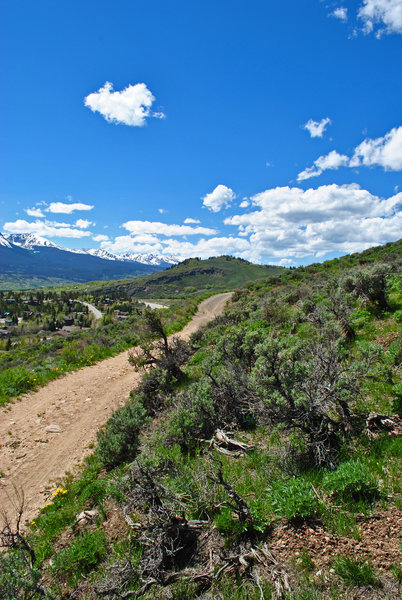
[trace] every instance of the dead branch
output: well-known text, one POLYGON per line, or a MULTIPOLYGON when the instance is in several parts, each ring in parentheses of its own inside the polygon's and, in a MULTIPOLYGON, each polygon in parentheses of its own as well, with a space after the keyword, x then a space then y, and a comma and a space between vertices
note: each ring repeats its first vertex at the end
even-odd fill
POLYGON ((214 435, 210 440, 200 439, 197 441, 203 442, 209 444, 210 447, 214 447, 220 453, 234 457, 242 457, 245 453, 254 449, 255 447, 235 439, 228 437, 232 434, 230 432, 226 432, 221 429, 217 429, 214 434, 214 435))
POLYGON ((232 485, 223 478, 222 470, 223 466, 221 461, 212 457, 212 460, 218 465, 218 469, 216 475, 210 475, 210 479, 214 482, 224 487, 229 497, 235 504, 235 505, 227 503, 227 505, 235 511, 238 516, 240 521, 246 523, 251 526, 253 525, 253 520, 250 509, 245 501, 235 490, 232 485))
MULTIPOLYGON (((5 510, 0 510, 0 515, 4 524, 0 532, 0 548, 7 550, 19 550, 24 561, 28 568, 29 573, 33 582, 32 574, 35 566, 36 558, 35 551, 27 539, 22 530, 22 522, 24 510, 24 504, 25 500, 23 490, 13 485, 16 502, 12 502, 16 511, 15 524, 13 524, 9 516, 5 510)), ((39 583, 35 583, 35 591, 46 598, 47 592, 46 588, 39 583)))

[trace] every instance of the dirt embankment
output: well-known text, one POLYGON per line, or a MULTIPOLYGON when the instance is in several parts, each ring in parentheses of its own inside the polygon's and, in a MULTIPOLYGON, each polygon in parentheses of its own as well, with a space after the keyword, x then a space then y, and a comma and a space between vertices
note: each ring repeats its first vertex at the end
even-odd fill
MULTIPOLYGON (((20 400, 1 410, 0 417, 0 508, 11 516, 14 512, 13 503, 15 499, 14 486, 25 491, 25 518, 30 520, 44 504, 55 486, 54 482, 81 462, 90 452, 89 446, 95 442, 98 429, 127 398, 130 392, 140 380, 141 375, 135 372, 128 362, 128 352, 124 352, 90 367, 86 367, 51 382, 36 392, 24 395, 20 400)), ((221 313, 232 293, 214 295, 200 304, 198 311, 190 322, 177 336, 185 340, 200 327, 221 313)))

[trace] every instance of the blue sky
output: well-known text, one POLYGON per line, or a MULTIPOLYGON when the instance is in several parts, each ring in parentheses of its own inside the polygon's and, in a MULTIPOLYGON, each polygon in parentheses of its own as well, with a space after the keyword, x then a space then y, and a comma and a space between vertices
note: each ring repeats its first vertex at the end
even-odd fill
POLYGON ((401 238, 402 164, 401 74, 402 0, 321 1, 317 0, 145 0, 0 0, 2 70, 0 103, 2 139, 0 206, 0 230, 6 233, 34 232, 68 248, 101 247, 119 253, 127 251, 173 254, 181 257, 231 254, 262 263, 305 264, 401 238))

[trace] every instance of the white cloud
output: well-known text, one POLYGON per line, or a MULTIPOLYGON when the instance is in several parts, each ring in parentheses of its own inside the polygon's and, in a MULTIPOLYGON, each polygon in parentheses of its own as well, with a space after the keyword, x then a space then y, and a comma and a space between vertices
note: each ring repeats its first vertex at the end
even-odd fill
POLYGON ((107 235, 99 234, 98 235, 92 236, 92 239, 97 242, 101 242, 108 241, 109 239, 109 237, 107 235))
POLYGON ((85 219, 77 219, 75 223, 74 222, 74 226, 79 228, 82 229, 86 229, 91 225, 95 225, 95 223, 85 219))
POLYGON ((281 187, 273 188, 256 195, 251 199, 256 210, 245 214, 237 215, 225 219, 225 224, 238 227, 240 236, 249 236, 249 240, 254 256, 283 258, 308 256, 313 255, 320 257, 329 252, 338 252, 343 253, 359 251, 376 244, 399 239, 402 225, 402 214, 400 210, 402 199, 402 192, 387 199, 380 198, 354 184, 340 186, 333 184, 313 189, 303 190, 299 188, 281 187))
POLYGON ((45 216, 40 208, 34 208, 28 209, 30 208, 24 210, 28 214, 28 216, 35 217, 43 217, 45 216))
POLYGON ((243 200, 240 204, 240 208, 247 208, 250 204, 251 203, 247 200, 243 200))
POLYGON ((161 214, 163 214, 167 212, 166 209, 160 208, 158 208, 158 212, 161 214))
POLYGON ((129 221, 121 225, 132 234, 136 235, 141 234, 157 234, 167 236, 203 235, 212 235, 216 233, 215 229, 200 227, 191 227, 187 225, 166 224, 161 222, 139 221, 129 221))
POLYGON ((341 7, 337 8, 331 13, 331 16, 333 16, 338 19, 339 19, 344 22, 346 22, 348 17, 347 14, 347 8, 341 7))
POLYGON ((248 240, 236 237, 215 237, 207 240, 201 239, 195 243, 186 242, 169 239, 164 242, 163 253, 177 256, 182 259, 193 257, 207 258, 212 256, 216 256, 226 254, 241 256, 250 254, 251 250, 250 242, 248 240))
POLYGON ((84 104, 94 112, 98 112, 109 122, 117 124, 121 123, 130 126, 135 126, 140 127, 144 126, 148 117, 164 118, 164 114, 160 112, 156 113, 151 113, 151 107, 155 99, 153 95, 144 83, 140 83, 133 85, 129 85, 121 91, 113 91, 113 83, 107 82, 98 91, 90 94, 84 99, 84 104))
POLYGON ((50 204, 46 210, 47 212, 56 213, 70 214, 74 211, 78 210, 79 211, 85 211, 92 210, 95 206, 82 203, 71 203, 69 204, 61 202, 55 202, 50 204))
POLYGON ((331 119, 327 117, 318 122, 311 119, 310 118, 308 122, 304 124, 303 128, 309 132, 311 137, 314 138, 319 137, 323 137, 327 125, 331 124, 331 119))
POLYGON ((379 138, 373 139, 368 138, 355 148, 352 159, 345 155, 340 154, 336 151, 332 151, 327 155, 321 156, 314 162, 313 166, 307 168, 298 174, 297 180, 301 181, 321 175, 323 171, 330 169, 337 169, 342 166, 348 167, 367 166, 380 166, 387 170, 402 171, 402 126, 390 130, 385 136, 379 138))
POLYGON ((163 248, 162 244, 158 237, 146 234, 144 235, 132 236, 128 235, 122 236, 118 236, 112 241, 105 241, 101 242, 101 247, 117 254, 125 252, 146 253, 161 252, 163 248))
POLYGON ((206 207, 213 212, 218 212, 224 207, 228 207, 236 196, 231 188, 224 185, 218 185, 212 192, 203 197, 203 206, 206 207))
POLYGON ((402 170, 402 126, 391 130, 383 137, 375 139, 366 139, 355 149, 354 154, 350 162, 350 166, 381 166, 386 170, 393 170, 395 171, 402 170))
POLYGON ((402 33, 402 0, 364 0, 358 12, 358 16, 363 22, 363 29, 366 34, 370 33, 374 31, 376 25, 379 25, 379 29, 377 29, 376 36, 380 38, 382 34, 402 33))
POLYGON ((43 221, 28 222, 20 219, 14 222, 9 222, 4 224, 5 231, 12 233, 34 233, 44 237, 54 237, 79 238, 90 236, 90 232, 79 229, 75 229, 67 224, 54 222, 43 221))
POLYGON ((328 155, 321 156, 315 161, 313 166, 307 168, 303 171, 298 174, 297 180, 302 181, 314 177, 321 175, 324 170, 333 169, 337 169, 342 166, 349 166, 350 160, 348 156, 339 154, 335 151, 331 151, 328 155))
POLYGON ((200 222, 200 220, 199 219, 187 218, 184 221, 185 224, 199 224, 200 222))

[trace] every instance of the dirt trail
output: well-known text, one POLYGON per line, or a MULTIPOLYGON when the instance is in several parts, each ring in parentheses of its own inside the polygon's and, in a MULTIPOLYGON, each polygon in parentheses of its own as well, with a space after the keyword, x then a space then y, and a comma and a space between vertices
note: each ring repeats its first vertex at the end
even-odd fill
MULTIPOLYGON (((20 400, 0 411, 0 470, 3 475, 0 479, 0 509, 13 516, 15 497, 13 486, 23 490, 25 495, 25 519, 31 520, 54 490, 56 481, 82 461, 90 452, 89 445, 95 442, 98 429, 126 399, 141 377, 128 362, 128 350, 116 356, 52 381, 38 391, 24 395, 20 400), (52 425, 56 432, 45 429, 52 425)), ((225 305, 231 294, 227 293, 213 296, 200 304, 198 311, 191 321, 177 336, 186 340, 196 330, 222 312, 225 305)))

